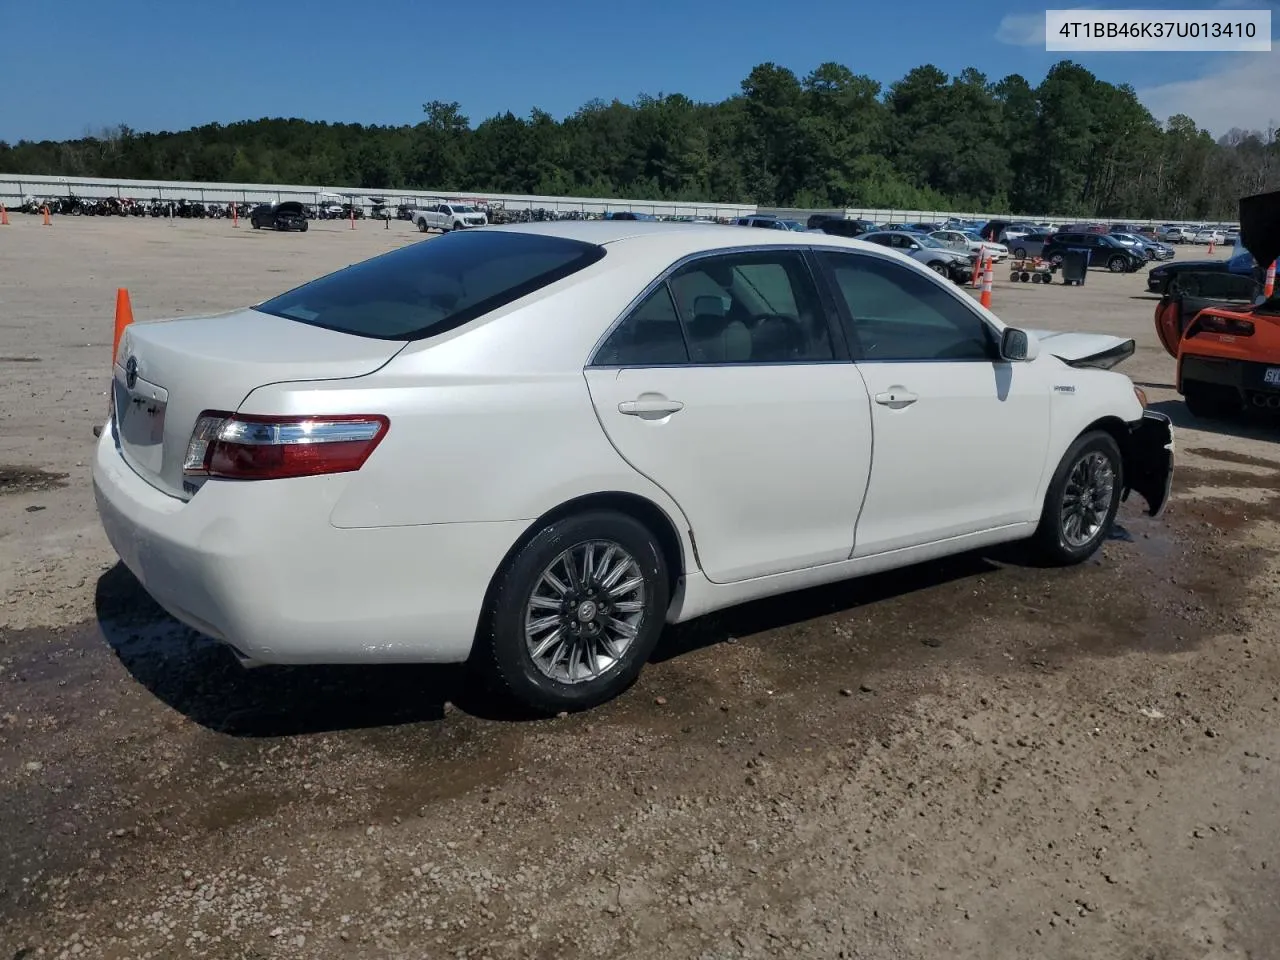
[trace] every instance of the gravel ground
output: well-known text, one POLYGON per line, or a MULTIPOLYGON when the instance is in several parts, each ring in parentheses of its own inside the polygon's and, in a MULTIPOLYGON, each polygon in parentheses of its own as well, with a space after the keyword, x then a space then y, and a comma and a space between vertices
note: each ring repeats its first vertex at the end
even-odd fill
POLYGON ((1169 387, 1173 364, 1156 343, 1141 277, 1093 274, 1084 288, 1011 284, 997 272, 995 307, 1007 320, 1042 329, 1090 329, 1136 336, 1141 350, 1123 367, 1180 426, 1176 498, 1162 521, 1142 517, 1136 497, 1096 562, 1061 572, 1026 567, 1015 550, 974 555, 749 605, 672 630, 636 688, 593 713, 536 722, 505 715, 450 669, 240 669, 217 647, 166 619, 115 560, 97 525, 87 476, 92 427, 105 411, 114 288, 128 285, 138 319, 231 308, 419 236, 406 225, 316 223, 307 235, 274 235, 212 222, 16 218, 0 237, 0 627, 0 957, 207 958, 635 957, 1098 958, 1263 958, 1280 942, 1280 655, 1275 646, 1280 587, 1280 428, 1261 420, 1197 430, 1169 387))

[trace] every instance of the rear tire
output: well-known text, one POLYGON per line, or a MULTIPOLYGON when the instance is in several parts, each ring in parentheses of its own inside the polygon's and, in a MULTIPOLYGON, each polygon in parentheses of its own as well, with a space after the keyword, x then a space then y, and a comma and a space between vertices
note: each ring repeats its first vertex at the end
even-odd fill
POLYGON ((642 523, 627 515, 609 511, 592 511, 548 523, 519 548, 494 578, 472 661, 503 695, 540 714, 586 709, 615 698, 635 681, 662 634, 669 602, 668 572, 658 540, 642 523))
POLYGON ((1182 386, 1183 399, 1189 412, 1198 419, 1223 419, 1242 414, 1244 405, 1236 391, 1215 385, 1192 381, 1185 381, 1182 386))
POLYGON ((1032 539, 1032 550, 1036 559, 1049 566, 1065 566, 1078 564, 1088 559, 1100 548, 1111 528, 1120 503, 1124 483, 1122 454, 1115 439, 1105 431, 1095 430, 1081 435, 1064 454, 1047 490, 1040 523, 1032 539))
POLYGON ((1024 247, 1019 247, 1014 250, 1014 255, 1013 253, 1015 259, 1027 259, 1027 253, 1024 247))
POLYGON ((1115 256, 1110 259, 1107 265, 1110 272, 1115 273, 1121 273, 1126 272, 1128 265, 1126 261, 1123 257, 1115 256))
POLYGON ((420 233, 424 233, 428 232, 428 228, 425 219, 420 219, 416 222, 420 233))

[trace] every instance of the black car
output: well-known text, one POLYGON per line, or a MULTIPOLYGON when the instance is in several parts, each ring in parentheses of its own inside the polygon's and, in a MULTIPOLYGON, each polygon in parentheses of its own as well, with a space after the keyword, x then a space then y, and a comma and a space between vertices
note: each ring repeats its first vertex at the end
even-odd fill
POLYGON ((1056 266, 1061 266, 1067 250, 1076 249, 1085 249, 1089 251, 1091 267, 1103 266, 1113 273, 1134 272, 1146 265, 1146 257, 1106 234, 1077 232, 1058 232, 1043 245, 1042 257, 1056 266))
POLYGON ((255 229, 273 229, 279 231, 297 230, 305 233, 309 227, 305 206, 299 201, 285 201, 274 204, 261 204, 253 210, 250 217, 251 226, 255 229))
POLYGON ((1163 296, 1168 292, 1170 283, 1178 275, 1188 273, 1204 274, 1227 273, 1245 276, 1253 276, 1254 268, 1252 258, 1247 255, 1230 258, 1226 260, 1214 259, 1177 261, 1162 264, 1151 269, 1147 276, 1147 286, 1149 291, 1163 296))
POLYGON ((849 219, 836 214, 814 214, 809 217, 805 227, 810 230, 817 230, 832 235, 848 237, 856 237, 876 229, 875 224, 868 220, 854 219, 849 219))

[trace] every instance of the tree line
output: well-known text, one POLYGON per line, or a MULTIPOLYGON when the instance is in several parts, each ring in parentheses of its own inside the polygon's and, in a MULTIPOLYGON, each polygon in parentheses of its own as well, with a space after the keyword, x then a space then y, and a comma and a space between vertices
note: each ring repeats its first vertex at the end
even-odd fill
POLYGON ((933 65, 917 67, 887 87, 838 63, 823 63, 804 77, 771 62, 754 67, 737 94, 717 103, 698 103, 680 94, 643 95, 634 102, 592 100, 561 121, 537 108, 526 118, 505 111, 474 126, 456 102, 431 101, 416 125, 387 126, 272 119, 206 125, 179 132, 137 132, 123 125, 75 140, 0 142, 0 172, 213 182, 288 183, 350 187, 721 202, 808 208, 849 207, 983 211, 1110 218, 1233 219, 1241 196, 1280 186, 1280 149, 1275 130, 1233 130, 1216 140, 1185 114, 1159 121, 1141 104, 1131 86, 1110 84, 1072 61, 1060 61, 1036 87, 1016 73, 994 82, 972 67, 951 78, 933 65))

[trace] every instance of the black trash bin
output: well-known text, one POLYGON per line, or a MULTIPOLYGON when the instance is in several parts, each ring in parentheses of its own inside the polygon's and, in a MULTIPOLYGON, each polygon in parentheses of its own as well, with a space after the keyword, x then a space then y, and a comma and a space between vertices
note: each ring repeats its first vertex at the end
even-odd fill
POLYGON ((1063 282, 1067 284, 1082 284, 1086 281, 1091 252, 1088 248, 1068 248, 1064 253, 1062 266, 1063 282))

